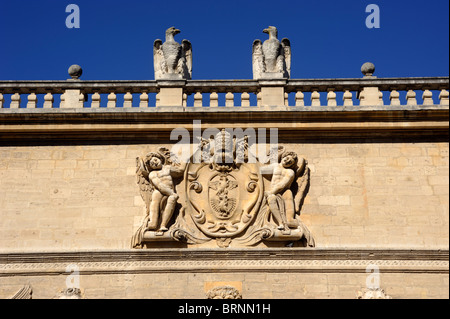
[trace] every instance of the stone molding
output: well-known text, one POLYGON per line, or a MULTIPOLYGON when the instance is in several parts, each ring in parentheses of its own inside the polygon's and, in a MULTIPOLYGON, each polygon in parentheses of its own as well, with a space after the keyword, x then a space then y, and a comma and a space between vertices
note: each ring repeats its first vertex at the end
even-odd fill
POLYGON ((266 249, 262 250, 244 249, 196 249, 192 250, 174 249, 157 249, 113 251, 57 252, 15 253, 0 253, 0 277, 21 276, 56 275, 65 274, 67 265, 74 264, 78 266, 81 275, 132 273, 151 273, 192 272, 214 273, 261 272, 324 273, 365 273, 368 265, 377 265, 382 273, 433 273, 448 274, 449 268, 449 255, 448 250, 404 250, 388 249, 384 250, 352 249, 309 249, 294 248, 290 249, 266 249))
POLYGON ((202 120, 202 129, 213 127, 240 128, 248 127, 248 123, 253 123, 253 127, 269 129, 277 127, 280 140, 294 140, 316 138, 333 140, 340 139, 411 137, 420 139, 427 138, 439 138, 448 140, 449 119, 449 106, 366 106, 361 108, 343 107, 292 107, 287 110, 276 107, 237 107, 232 109, 224 107, 207 108, 163 107, 143 109, 135 108, 123 109, 82 109, 3 109, 0 113, 0 138, 4 143, 18 141, 24 144, 28 141, 36 143, 36 136, 41 141, 82 141, 115 140, 149 143, 148 133, 167 139, 173 127, 182 127, 192 131, 194 120, 202 120), (302 134, 292 134, 295 131, 302 134))
MULTIPOLYGON (((313 87, 320 91, 325 91, 330 87, 344 87, 351 91, 358 91, 363 88, 373 86, 377 87, 381 90, 388 90, 406 86, 412 90, 421 89, 428 86, 430 90, 448 89, 449 83, 449 77, 394 77, 390 78, 376 78, 372 79, 356 78, 351 78, 335 79, 331 78, 317 79, 290 79, 286 81, 285 88, 287 92, 293 92, 299 89, 303 91, 307 90, 313 87)), ((50 89, 56 93, 61 93, 67 89, 78 89, 82 90, 86 93, 93 93, 97 91, 108 93, 113 89, 117 92, 132 89, 133 92, 144 89, 150 92, 157 93, 160 85, 156 80, 141 80, 137 81, 129 80, 82 80, 78 81, 50 80, 10 81, 0 81, 0 89, 3 94, 15 93, 15 90, 20 89, 24 91, 32 90, 39 94, 45 93, 50 89)), ((219 93, 225 93, 232 89, 245 87, 248 91, 255 91, 260 88, 260 84, 258 80, 245 79, 231 80, 211 80, 189 80, 181 82, 187 93, 193 93, 200 90, 213 88, 219 93)))

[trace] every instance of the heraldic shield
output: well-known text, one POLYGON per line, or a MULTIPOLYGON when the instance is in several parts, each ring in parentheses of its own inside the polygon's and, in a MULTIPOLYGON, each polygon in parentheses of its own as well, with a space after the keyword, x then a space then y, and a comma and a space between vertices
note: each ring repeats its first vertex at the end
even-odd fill
POLYGON ((188 202, 187 213, 201 232, 207 236, 213 238, 231 238, 242 234, 248 227, 255 218, 261 204, 263 197, 263 183, 258 164, 226 165, 217 165, 214 163, 209 165, 199 164, 192 164, 188 165, 188 179, 186 192, 188 202))

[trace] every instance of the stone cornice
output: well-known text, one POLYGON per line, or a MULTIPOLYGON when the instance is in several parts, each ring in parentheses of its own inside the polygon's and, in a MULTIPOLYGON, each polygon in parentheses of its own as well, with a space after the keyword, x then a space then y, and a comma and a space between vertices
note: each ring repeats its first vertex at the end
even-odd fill
POLYGON ((382 273, 449 273, 449 250, 384 249, 310 249, 292 248, 288 249, 166 249, 91 251, 66 252, 6 253, 0 253, 0 277, 19 275, 55 275, 65 273, 68 265, 77 265, 81 274, 120 273, 188 272, 280 272, 366 272, 367 266, 372 265, 377 265, 382 273))
MULTIPOLYGON (((285 87, 287 92, 294 92, 297 90, 309 91, 312 87, 318 90, 325 91, 332 86, 337 90, 345 89, 355 91, 361 90, 364 86, 376 86, 381 90, 404 89, 407 87, 412 90, 419 89, 426 87, 430 90, 435 90, 448 89, 449 85, 449 77, 413 77, 403 78, 399 77, 385 78, 380 78, 372 77, 374 78, 302 79, 291 79, 281 81, 285 87)), ((112 89, 116 92, 124 92, 128 90, 135 92, 141 92, 143 89, 149 92, 157 92, 160 85, 166 86, 168 81, 140 80, 86 80, 32 81, 21 80, 19 81, 0 81, 0 91, 3 93, 26 92, 33 91, 37 93, 46 93, 49 89, 56 93, 61 93, 66 89, 79 89, 87 93, 96 92, 102 92, 109 93, 112 89)), ((193 93, 200 89, 205 92, 214 89, 213 91, 225 93, 232 89, 234 92, 243 91, 257 91, 260 87, 260 82, 256 80, 246 79, 229 79, 225 80, 184 80, 177 83, 180 87, 185 88, 187 93, 193 93)))
POLYGON ((296 140, 310 137, 329 139, 355 138, 430 137, 447 139, 449 126, 449 106, 411 106, 317 107, 218 107, 214 108, 202 107, 156 107, 156 108, 82 109, 3 109, 0 113, 0 138, 4 142, 19 140, 26 143, 27 139, 32 140, 37 137, 41 140, 76 140, 80 141, 94 139, 132 140, 138 142, 146 142, 150 132, 159 138, 167 138, 170 131, 177 127, 182 127, 192 131, 194 120, 202 120, 202 130, 210 127, 225 128, 278 128, 281 139, 288 139, 294 136, 293 132, 302 133, 296 135, 296 140))

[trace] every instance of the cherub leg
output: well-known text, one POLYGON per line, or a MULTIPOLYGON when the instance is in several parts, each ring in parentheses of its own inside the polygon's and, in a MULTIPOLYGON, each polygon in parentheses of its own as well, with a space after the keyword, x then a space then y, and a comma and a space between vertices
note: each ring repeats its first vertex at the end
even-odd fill
POLYGON ((270 210, 273 215, 278 223, 279 223, 278 229, 283 230, 286 228, 289 229, 286 224, 285 220, 282 215, 278 206, 277 200, 277 196, 275 195, 269 195, 267 199, 270 210))
POLYGON ((153 192, 152 197, 152 201, 150 207, 150 220, 148 224, 148 229, 151 230, 156 230, 158 226, 160 201, 161 202, 163 196, 162 195, 159 191, 155 189, 153 192))
POLYGON ((285 204, 286 219, 287 223, 290 228, 296 228, 299 226, 298 222, 295 218, 295 213, 294 200, 293 195, 291 190, 286 190, 282 196, 283 199, 285 204))
POLYGON ((167 200, 166 206, 163 213, 162 218, 160 230, 164 232, 168 230, 167 225, 170 220, 172 216, 179 196, 176 194, 172 194, 174 195, 169 196, 167 200))

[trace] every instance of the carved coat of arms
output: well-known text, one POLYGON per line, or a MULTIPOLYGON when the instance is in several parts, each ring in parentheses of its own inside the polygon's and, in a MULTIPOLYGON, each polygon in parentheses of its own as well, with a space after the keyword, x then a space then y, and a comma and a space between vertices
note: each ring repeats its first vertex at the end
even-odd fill
POLYGON ((297 242, 304 246, 315 246, 314 240, 309 231, 299 218, 301 206, 309 185, 309 169, 304 159, 298 159, 294 152, 286 152, 282 146, 276 152, 277 162, 269 165, 262 165, 250 151, 247 139, 234 139, 224 130, 216 135, 215 141, 203 140, 200 146, 187 163, 182 163, 165 147, 142 158, 137 158, 137 180, 142 197, 146 204, 146 214, 141 226, 132 238, 132 248, 143 248, 154 242, 175 241, 190 245, 207 245, 214 240, 219 247, 247 247, 270 241, 291 243, 297 242))

